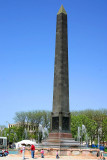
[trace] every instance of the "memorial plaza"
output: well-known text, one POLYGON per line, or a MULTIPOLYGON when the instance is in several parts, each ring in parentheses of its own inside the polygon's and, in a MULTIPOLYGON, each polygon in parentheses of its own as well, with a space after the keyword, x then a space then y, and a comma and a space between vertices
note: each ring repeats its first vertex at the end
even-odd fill
MULTIPOLYGON (((76 157, 70 156, 62 156, 58 159, 63 160, 63 159, 68 160, 83 160, 81 159, 86 160, 98 160, 97 156, 96 158, 94 157, 90 158, 92 157, 84 157, 78 156, 80 157, 74 156, 76 157)), ((9 155, 5 157, 1 157, 0 160, 22 160, 23 159, 22 156, 14 155, 9 155)), ((55 156, 53 156, 47 157, 47 155, 44 159, 49 160, 53 159, 51 160, 56 160, 55 156)), ((25 157, 25 160, 32 160, 32 158, 30 157, 25 157)), ((40 159, 38 160, 42 159, 44 158, 42 158, 37 156, 33 159, 40 159)))
MULTIPOLYGON (((91 118, 90 120, 85 114, 84 119, 80 119, 82 123, 77 125, 79 126, 75 128, 76 119, 71 127, 71 122, 73 121, 73 117, 71 114, 69 104, 69 67, 68 60, 69 62, 68 55, 68 30, 67 17, 67 13, 62 4, 57 14, 56 29, 55 55, 54 72, 53 98, 52 111, 50 115, 50 121, 48 118, 50 129, 49 127, 49 132, 46 132, 46 136, 43 140, 43 128, 41 132, 39 126, 41 125, 40 122, 37 122, 34 117, 31 120, 32 124, 25 121, 26 118, 24 118, 23 123, 10 124, 10 122, 8 126, 9 130, 8 136, 8 140, 5 144, 9 146, 7 152, 9 149, 17 150, 17 154, 15 153, 11 154, 11 153, 7 156, 5 156, 5 152, 1 153, 0 160, 20 160, 24 159, 28 160, 35 159, 39 159, 54 160, 58 157, 61 160, 65 159, 66 160, 83 160, 81 159, 88 160, 98 160, 102 157, 103 160, 107 159, 107 151, 106 140, 104 145, 104 138, 103 140, 103 144, 101 144, 100 135, 106 135, 107 131, 105 127, 98 122, 98 129, 97 126, 97 122, 91 118), (26 140, 28 139, 33 141, 28 143, 22 142, 20 144, 21 146, 18 145, 12 148, 10 144, 9 145, 10 140, 15 142, 15 137, 17 141, 19 135, 19 131, 16 135, 16 131, 13 131, 12 127, 18 127, 22 125, 24 129, 22 136, 21 138, 26 140), (90 139, 96 142, 97 145, 95 146, 90 145, 90 139), (90 124, 90 129, 88 129, 88 124, 90 124), (33 156, 35 158, 31 158, 31 152, 33 156), (30 146, 28 149, 24 146, 30 146), (92 134, 90 131, 93 127, 92 134), (9 135, 13 135, 12 139, 9 135), (36 144, 32 144, 34 140, 36 144), (85 123, 87 124, 85 128, 85 123), (75 135, 72 133, 75 132, 75 135), (43 158, 40 157, 43 155, 43 158), (85 142, 83 145, 83 141, 85 142), (31 135, 36 134, 33 136, 31 135), (29 134, 29 139, 28 137, 29 134), (75 129, 76 128, 76 132, 75 129)), ((106 121, 107 115, 104 114, 102 122, 106 127, 107 121, 106 121)), ((44 125, 44 129, 45 127, 48 131, 48 125, 44 125)), ((1 140, 1 145, 5 145, 3 140, 1 140)), ((42 117, 42 124, 44 124, 44 117, 42 117)), ((46 114, 45 117, 46 120, 46 114)), ((5 134, 6 136, 6 131, 5 134)))

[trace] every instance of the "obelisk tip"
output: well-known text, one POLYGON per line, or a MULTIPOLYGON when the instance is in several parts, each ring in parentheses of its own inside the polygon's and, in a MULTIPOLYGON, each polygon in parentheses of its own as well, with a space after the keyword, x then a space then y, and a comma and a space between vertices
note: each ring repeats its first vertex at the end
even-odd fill
POLYGON ((61 6, 57 14, 57 15, 61 13, 67 14, 62 4, 61 6))

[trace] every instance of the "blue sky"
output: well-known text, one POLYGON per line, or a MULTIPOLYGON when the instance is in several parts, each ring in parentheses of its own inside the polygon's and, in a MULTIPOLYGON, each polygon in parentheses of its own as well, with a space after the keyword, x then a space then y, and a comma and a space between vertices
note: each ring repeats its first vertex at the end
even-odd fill
POLYGON ((98 109, 103 108, 107 108, 107 0, 0 0, 0 124, 6 124, 6 121, 13 124, 13 117, 15 116, 15 112, 21 111, 40 110, 52 110, 53 89, 54 67, 55 45, 56 23, 56 15, 62 3, 68 15, 68 43, 69 65, 69 78, 70 110, 98 109))

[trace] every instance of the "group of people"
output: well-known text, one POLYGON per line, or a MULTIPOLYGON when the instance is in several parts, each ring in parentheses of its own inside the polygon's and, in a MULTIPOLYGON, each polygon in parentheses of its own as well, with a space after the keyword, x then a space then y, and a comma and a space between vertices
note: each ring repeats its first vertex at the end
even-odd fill
MULTIPOLYGON (((22 148, 21 151, 23 159, 24 160, 25 158, 25 144, 22 144, 22 148)), ((31 148, 31 157, 34 158, 35 148, 35 147, 32 143, 30 150, 31 148)))
MULTIPOLYGON (((97 153, 97 157, 100 157, 100 159, 104 160, 103 151, 104 153, 104 147, 103 146, 100 146, 99 150, 100 149, 97 153)), ((33 145, 32 144, 30 149, 31 151, 31 157, 34 158, 35 150, 35 146, 33 145)), ((22 149, 23 160, 25 159, 25 144, 24 146, 23 144, 22 149)), ((42 149, 40 153, 41 153, 41 158, 44 158, 44 150, 42 149)), ((56 155, 56 159, 60 158, 58 152, 58 151, 57 149, 56 155)))
MULTIPOLYGON (((41 158, 44 158, 44 150, 42 148, 41 153, 41 158)), ((56 155, 56 159, 60 158, 59 157, 58 151, 57 149, 56 155)))
POLYGON ((9 154, 8 150, 4 150, 4 148, 0 154, 0 158, 2 156, 7 156, 9 154))
MULTIPOLYGON (((34 158, 35 151, 35 147, 32 143, 30 150, 31 150, 31 157, 34 158)), ((26 145, 22 144, 22 148, 21 152, 22 154, 23 160, 25 159, 25 146, 26 145)), ((42 148, 41 153, 41 158, 44 158, 44 150, 42 148)))
MULTIPOLYGON (((34 158, 35 150, 35 146, 33 145, 32 144, 30 149, 31 151, 31 157, 34 158)), ((23 158, 23 160, 25 159, 25 145, 23 143, 22 148, 22 150, 21 150, 23 158)), ((42 148, 40 154, 41 152, 41 158, 44 158, 44 150, 42 148)), ((58 151, 57 149, 56 156, 57 160, 59 158, 58 151)))

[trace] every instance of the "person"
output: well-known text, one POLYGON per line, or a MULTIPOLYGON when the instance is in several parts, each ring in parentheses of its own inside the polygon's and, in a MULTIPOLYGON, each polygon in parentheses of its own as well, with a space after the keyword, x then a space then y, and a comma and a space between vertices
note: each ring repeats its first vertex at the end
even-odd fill
POLYGON ((23 160, 25 159, 25 144, 22 144, 22 156, 23 160))
POLYGON ((103 158, 104 146, 100 146, 100 159, 104 159, 103 158))
POLYGON ((4 156, 7 156, 9 154, 8 150, 5 150, 4 152, 4 156))
POLYGON ((57 149, 56 155, 56 159, 58 159, 59 158, 58 151, 57 149))
POLYGON ((3 148, 2 153, 3 157, 4 155, 5 150, 3 148))
POLYGON ((97 155, 95 156, 99 157, 100 153, 101 152, 97 151, 97 155))
POLYGON ((42 148, 41 153, 41 158, 44 158, 44 150, 42 148))
POLYGON ((31 148, 31 157, 34 158, 35 148, 35 147, 32 143, 31 148))

